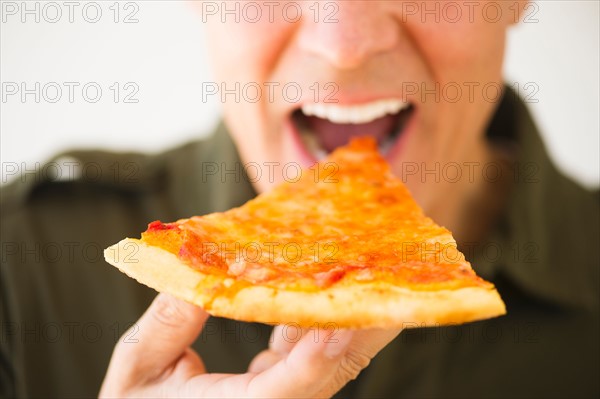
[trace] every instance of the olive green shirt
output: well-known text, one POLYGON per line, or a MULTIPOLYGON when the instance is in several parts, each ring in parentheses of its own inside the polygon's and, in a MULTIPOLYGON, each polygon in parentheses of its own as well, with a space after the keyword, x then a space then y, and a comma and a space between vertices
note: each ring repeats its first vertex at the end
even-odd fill
MULTIPOLYGON (((241 205, 256 194, 246 176, 233 143, 222 125, 212 137, 157 155, 121 154, 93 151, 69 152, 60 167, 51 163, 2 188, 0 311, 0 395, 10 397, 89 397, 97 395, 114 346, 120 338, 135 346, 135 328, 129 336, 120 337, 148 306, 157 293, 127 277, 105 262, 101 250, 125 237, 137 237, 153 220, 167 221, 224 210, 241 205)), ((488 129, 488 138, 514 149, 513 178, 510 197, 489 237, 472 245, 460 244, 477 272, 494 283, 507 304, 507 316, 459 326, 407 329, 372 361, 371 365, 339 393, 345 397, 472 398, 497 397, 599 397, 599 381, 599 194, 587 191, 560 174, 551 163, 524 105, 511 95, 505 97, 488 129)), ((270 326, 212 318, 194 346, 211 372, 243 372, 254 355, 268 346, 270 326)))

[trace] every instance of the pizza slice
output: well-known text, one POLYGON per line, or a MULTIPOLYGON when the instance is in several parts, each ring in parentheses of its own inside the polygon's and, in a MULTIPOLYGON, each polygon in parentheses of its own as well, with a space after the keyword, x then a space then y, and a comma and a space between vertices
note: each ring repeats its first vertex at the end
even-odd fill
POLYGON ((386 161, 380 156, 373 139, 359 138, 333 152, 327 159, 304 171, 297 181, 284 183, 239 207, 225 212, 184 219, 172 223, 152 222, 139 240, 128 238, 104 250, 106 260, 131 277, 159 291, 168 293, 202 307, 212 315, 247 321, 270 323, 293 323, 306 327, 331 323, 344 328, 390 328, 461 323, 505 314, 505 306, 494 286, 478 277, 458 249, 450 232, 426 217, 401 181, 393 176, 386 161))

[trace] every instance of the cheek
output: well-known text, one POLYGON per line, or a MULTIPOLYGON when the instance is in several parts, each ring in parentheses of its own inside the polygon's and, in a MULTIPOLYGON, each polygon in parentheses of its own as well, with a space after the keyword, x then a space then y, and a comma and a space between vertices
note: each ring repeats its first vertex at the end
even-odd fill
POLYGON ((279 55, 283 51, 290 29, 289 24, 283 23, 267 23, 250 23, 246 22, 232 23, 211 22, 206 25, 207 43, 215 76, 221 81, 238 81, 243 83, 264 81, 274 66, 279 55))
MULTIPOLYGON (((271 129, 266 111, 269 105, 269 96, 264 94, 267 89, 265 83, 273 80, 273 73, 289 39, 293 32, 293 25, 284 21, 271 22, 267 19, 263 22, 251 23, 242 21, 239 23, 209 22, 206 27, 208 45, 214 76, 219 87, 220 101, 226 123, 239 146, 251 148, 255 151, 269 144, 266 139, 271 129), (263 94, 258 101, 246 101, 245 87, 259 87, 263 94), (226 90, 237 92, 237 100, 232 100, 234 94, 223 94, 226 90)), ((256 98, 256 91, 251 91, 250 98, 256 98)))
POLYGON ((268 138, 268 118, 265 117, 266 95, 262 95, 259 101, 245 101, 243 86, 256 84, 265 91, 264 82, 270 81, 275 66, 289 36, 290 23, 253 23, 240 22, 222 23, 218 21, 208 21, 205 27, 209 52, 215 81, 219 86, 218 93, 225 121, 239 148, 254 156, 262 154, 269 145, 268 138), (239 93, 238 100, 233 100, 233 94, 222 94, 232 90, 239 93))
POLYGON ((418 15, 408 17, 404 16, 405 26, 420 50, 435 80, 440 82, 474 80, 498 81, 501 77, 501 70, 505 41, 505 32, 511 21, 513 12, 507 7, 496 2, 473 2, 455 3, 436 2, 439 11, 435 14, 424 14, 422 9, 418 15))

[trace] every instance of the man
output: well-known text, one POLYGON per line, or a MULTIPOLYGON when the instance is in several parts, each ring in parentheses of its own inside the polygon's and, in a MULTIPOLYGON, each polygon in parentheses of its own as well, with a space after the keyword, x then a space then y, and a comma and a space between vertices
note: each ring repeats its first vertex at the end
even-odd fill
POLYGON ((598 193, 589 193, 560 175, 550 163, 525 108, 511 92, 493 94, 502 84, 501 68, 506 30, 517 19, 526 2, 454 3, 458 14, 441 18, 427 17, 426 3, 395 1, 341 1, 324 3, 286 2, 277 4, 298 11, 292 17, 263 2, 261 20, 228 20, 204 7, 219 90, 251 87, 263 94, 224 98, 224 123, 214 137, 153 157, 91 153, 70 153, 84 165, 93 161, 102 171, 117 170, 101 181, 31 182, 3 189, 3 242, 7 242, 2 268, 2 390, 9 396, 89 396, 100 390, 102 396, 310 397, 335 395, 433 397, 598 396, 598 193), (402 178, 427 214, 452 231, 479 274, 495 283, 507 305, 507 317, 460 326, 398 331, 339 331, 337 342, 328 343, 304 330, 303 338, 289 340, 289 330, 208 318, 201 309, 160 294, 137 323, 132 325, 152 299, 152 292, 119 274, 83 248, 105 247, 125 236, 135 236, 153 219, 169 220, 231 208, 272 187, 284 177, 276 168, 272 178, 249 179, 207 174, 203 166, 217 164, 225 173, 241 164, 283 165, 295 162, 305 167, 356 135, 374 135, 395 174, 402 178), (51 254, 53 247, 74 249, 58 257, 51 254), (460 173, 447 175, 450 164, 460 173), (107 371, 111 348, 118 341, 107 371))

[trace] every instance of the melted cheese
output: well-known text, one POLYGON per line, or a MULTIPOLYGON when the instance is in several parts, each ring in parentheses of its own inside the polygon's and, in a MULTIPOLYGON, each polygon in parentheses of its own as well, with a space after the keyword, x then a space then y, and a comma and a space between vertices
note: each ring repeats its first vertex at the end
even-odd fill
POLYGON ((379 154, 372 139, 356 139, 347 146, 337 150, 327 159, 309 169, 305 169, 297 182, 287 182, 237 208, 225 212, 190 218, 167 224, 153 222, 142 236, 142 241, 162 248, 176 255, 188 265, 204 273, 228 275, 238 288, 250 285, 261 285, 291 290, 317 290, 335 285, 352 284, 381 280, 413 290, 424 291, 493 286, 475 275, 469 264, 458 250, 450 232, 425 216, 401 181, 393 176, 385 160, 379 154))

